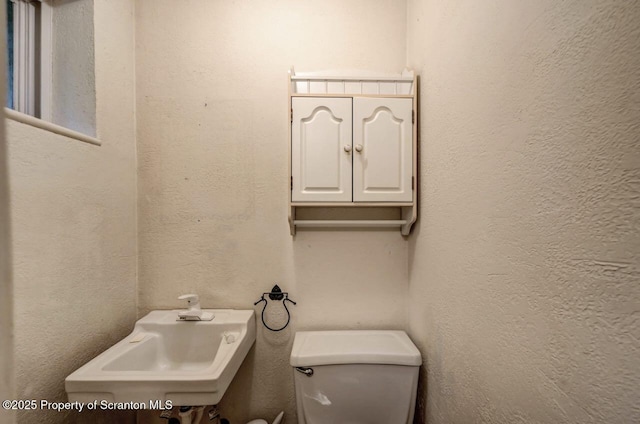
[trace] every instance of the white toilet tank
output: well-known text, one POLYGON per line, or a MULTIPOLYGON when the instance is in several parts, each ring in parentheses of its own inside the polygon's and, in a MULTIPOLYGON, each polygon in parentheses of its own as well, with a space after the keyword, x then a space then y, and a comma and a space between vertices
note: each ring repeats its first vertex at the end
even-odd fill
POLYGON ((298 424, 411 424, 413 420, 421 355, 404 331, 367 330, 363 331, 320 331, 296 332, 290 360, 293 368, 297 407, 298 424))

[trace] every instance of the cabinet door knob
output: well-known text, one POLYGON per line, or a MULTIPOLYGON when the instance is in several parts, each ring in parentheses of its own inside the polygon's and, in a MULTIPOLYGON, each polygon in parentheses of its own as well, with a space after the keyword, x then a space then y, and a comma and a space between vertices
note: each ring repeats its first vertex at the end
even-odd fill
POLYGON ((344 151, 348 153, 351 152, 352 148, 351 145, 345 145, 344 147, 344 151))
POLYGON ((356 151, 358 152, 362 152, 363 148, 364 147, 360 144, 357 144, 355 148, 356 151))

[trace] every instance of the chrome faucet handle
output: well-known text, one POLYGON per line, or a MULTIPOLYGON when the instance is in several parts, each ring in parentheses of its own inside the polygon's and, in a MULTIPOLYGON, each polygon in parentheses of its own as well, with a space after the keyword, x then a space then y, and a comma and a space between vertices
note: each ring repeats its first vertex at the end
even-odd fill
POLYGON ((195 321, 210 321, 214 319, 214 314, 209 311, 204 311, 202 310, 199 302, 199 298, 197 294, 186 294, 178 297, 179 300, 186 300, 188 305, 188 309, 178 311, 178 320, 195 321))

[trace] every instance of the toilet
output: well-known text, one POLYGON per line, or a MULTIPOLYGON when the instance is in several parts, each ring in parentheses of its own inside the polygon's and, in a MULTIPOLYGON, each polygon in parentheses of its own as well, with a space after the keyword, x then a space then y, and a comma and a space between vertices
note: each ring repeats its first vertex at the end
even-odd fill
POLYGON ((333 423, 348 424, 409 424, 413 422, 421 354, 404 331, 369 330, 339 331, 305 331, 296 333, 289 362, 293 369, 298 420, 299 424, 333 423))

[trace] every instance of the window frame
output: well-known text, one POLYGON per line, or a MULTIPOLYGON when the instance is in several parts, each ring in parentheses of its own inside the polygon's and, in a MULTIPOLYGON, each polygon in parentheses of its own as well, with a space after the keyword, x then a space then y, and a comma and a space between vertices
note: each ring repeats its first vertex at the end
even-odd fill
POLYGON ((94 145, 99 146, 103 143, 98 139, 85 134, 53 123, 52 105, 53 89, 53 8, 49 1, 43 0, 9 0, 12 6, 13 26, 13 108, 4 107, 5 117, 18 122, 94 145))
POLYGON ((36 0, 10 0, 13 8, 13 25, 14 29, 13 42, 13 109, 20 112, 45 120, 51 121, 52 75, 52 7, 46 1, 36 0))

